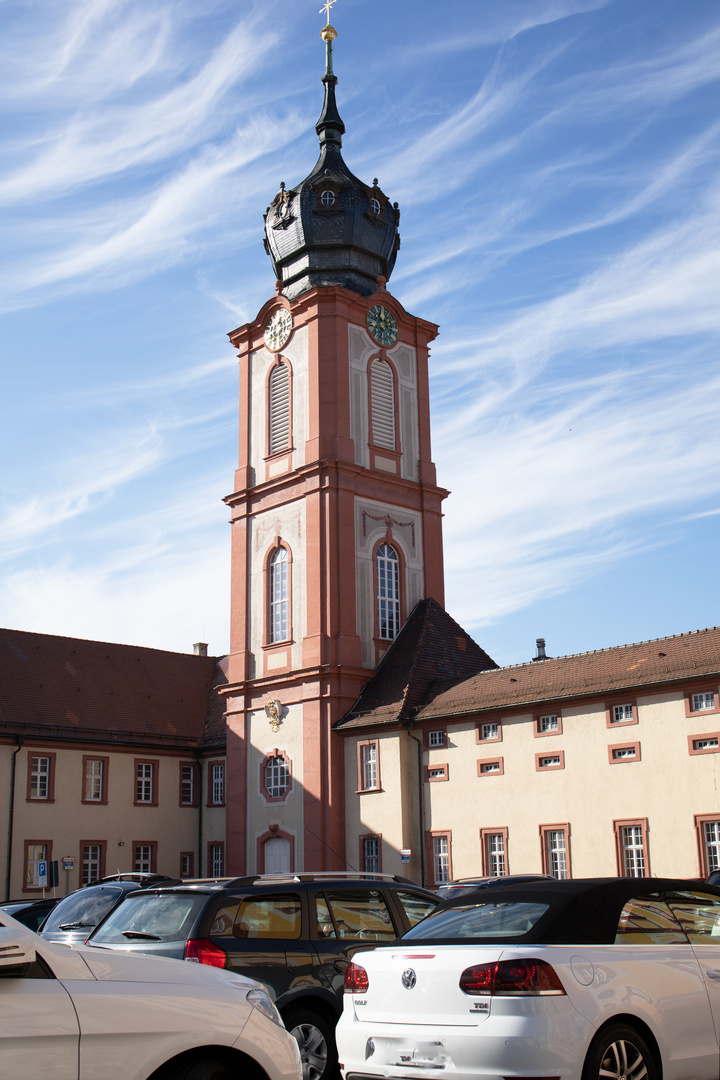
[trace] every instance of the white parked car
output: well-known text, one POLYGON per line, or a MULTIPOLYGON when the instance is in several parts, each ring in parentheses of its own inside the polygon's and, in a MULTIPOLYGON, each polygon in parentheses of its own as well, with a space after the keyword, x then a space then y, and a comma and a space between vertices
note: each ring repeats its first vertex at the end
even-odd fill
POLYGON ((529 883, 485 889, 459 897, 415 926, 393 945, 357 953, 346 973, 344 1011, 336 1031, 344 1080, 366 1080, 447 1076, 463 1080, 718 1080, 720 1065, 720 888, 684 881, 660 879, 595 879, 529 883))
POLYGON ((285 1029, 267 993, 255 982, 235 973, 177 960, 142 957, 51 943, 24 927, 5 912, 0 912, 0 1076, 19 1080, 98 1080, 104 1076, 122 1080, 300 1080, 302 1073, 297 1042, 285 1029))

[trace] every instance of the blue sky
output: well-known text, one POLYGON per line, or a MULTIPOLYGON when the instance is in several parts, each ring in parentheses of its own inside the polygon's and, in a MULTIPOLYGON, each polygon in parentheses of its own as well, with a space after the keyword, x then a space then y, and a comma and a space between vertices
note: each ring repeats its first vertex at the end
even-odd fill
MULTIPOLYGON (((526 660, 541 635, 554 656, 716 625, 720 504, 720 85, 720 6, 701 0, 506 0, 501 3, 337 0, 332 12, 345 161, 400 204, 402 247, 389 288, 410 312, 441 324, 431 361, 434 454, 440 483, 451 489, 445 518, 446 607, 501 664, 526 660)), ((229 527, 222 497, 231 491, 237 452, 237 371, 226 333, 252 317, 273 292, 273 272, 262 245, 262 214, 280 185, 298 183, 315 164, 324 61, 319 0, 142 3, 125 0, 0 0, 0 316, 3 404, 0 437, 0 624, 16 628, 183 650, 204 639, 216 655, 228 649, 229 527)))

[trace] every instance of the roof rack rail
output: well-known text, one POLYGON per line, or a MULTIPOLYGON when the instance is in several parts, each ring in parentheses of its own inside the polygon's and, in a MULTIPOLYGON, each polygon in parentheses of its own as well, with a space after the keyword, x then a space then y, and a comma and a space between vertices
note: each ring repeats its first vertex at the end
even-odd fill
POLYGON ((387 873, 380 873, 360 871, 319 871, 315 872, 308 872, 263 874, 244 876, 226 880, 227 885, 238 886, 260 884, 281 884, 293 882, 307 882, 329 880, 377 880, 413 884, 408 878, 387 873))

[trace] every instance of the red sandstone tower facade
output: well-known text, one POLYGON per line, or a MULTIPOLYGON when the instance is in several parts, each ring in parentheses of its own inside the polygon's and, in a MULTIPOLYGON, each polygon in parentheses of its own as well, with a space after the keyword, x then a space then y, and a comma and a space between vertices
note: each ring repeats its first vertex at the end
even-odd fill
POLYGON ((344 126, 336 108, 332 53, 333 27, 322 31, 327 47, 324 106, 317 126, 321 154, 310 176, 290 191, 283 184, 265 217, 266 245, 277 277, 276 292, 252 321, 229 334, 240 360, 240 439, 234 492, 227 497, 232 526, 232 618, 227 715, 228 794, 226 870, 231 873, 347 868, 343 822, 346 792, 341 740, 332 734, 331 725, 350 708, 415 603, 430 595, 443 604, 441 503, 447 492, 437 487, 430 451, 428 348, 438 328, 407 313, 386 288, 399 245, 399 212, 376 184, 366 185, 348 170, 340 151, 344 126))

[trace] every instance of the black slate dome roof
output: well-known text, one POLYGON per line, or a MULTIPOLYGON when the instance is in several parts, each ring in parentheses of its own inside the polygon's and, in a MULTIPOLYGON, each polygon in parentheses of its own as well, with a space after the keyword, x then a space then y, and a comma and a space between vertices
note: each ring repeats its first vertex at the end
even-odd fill
POLYGON ((328 25, 323 32, 327 47, 327 69, 322 81, 325 88, 323 109, 316 126, 320 144, 320 156, 309 177, 288 191, 283 184, 265 215, 265 247, 272 260, 276 279, 282 283, 281 291, 289 300, 319 285, 339 285, 368 297, 377 290, 377 276, 390 277, 400 243, 398 231, 399 213, 397 202, 393 205, 374 180, 372 185, 365 184, 348 169, 341 154, 342 136, 345 128, 337 110, 335 95, 336 78, 332 70, 332 41, 336 32, 328 25))

